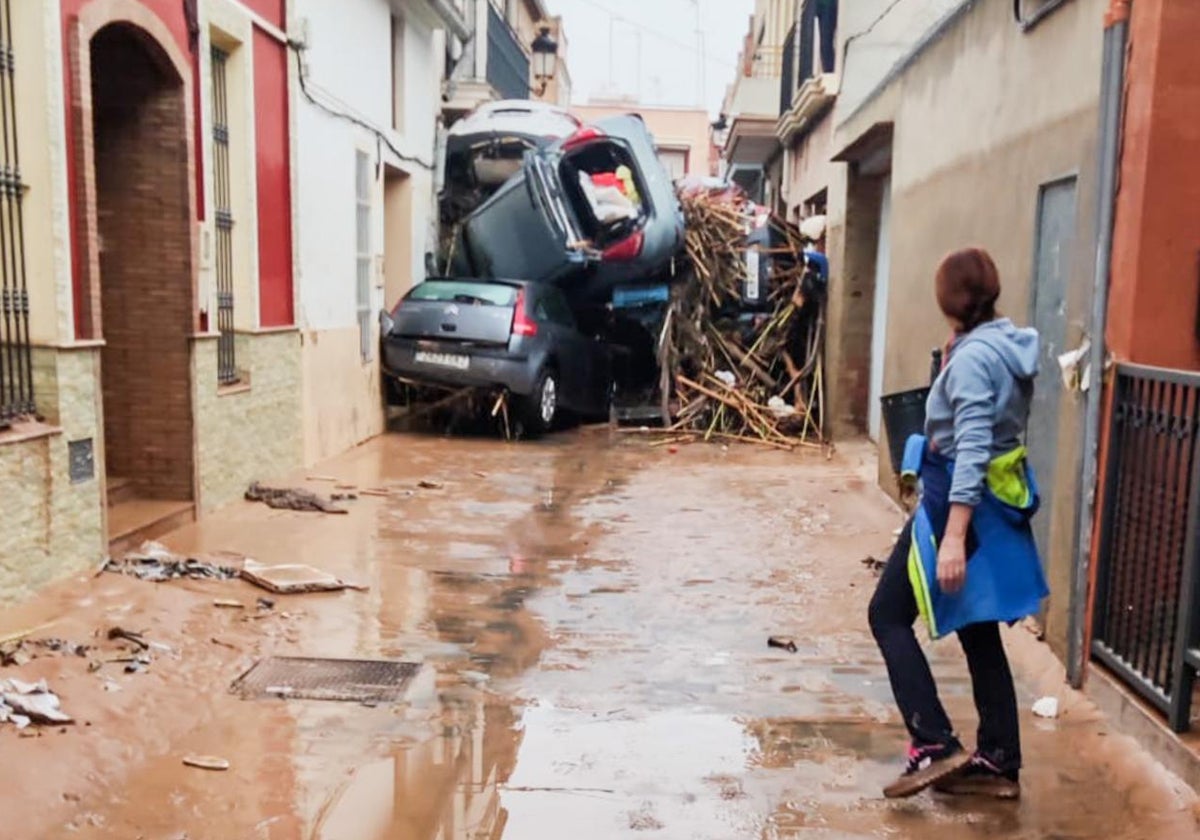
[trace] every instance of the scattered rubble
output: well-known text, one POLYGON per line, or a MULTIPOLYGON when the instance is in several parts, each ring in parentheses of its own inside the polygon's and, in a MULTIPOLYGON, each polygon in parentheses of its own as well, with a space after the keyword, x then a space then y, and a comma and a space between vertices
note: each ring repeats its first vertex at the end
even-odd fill
MULTIPOLYGON (((103 568, 107 571, 126 575, 153 582, 161 582, 183 578, 228 580, 239 576, 239 570, 233 566, 217 564, 204 559, 175 554, 160 543, 151 541, 143 544, 138 550, 128 553, 120 560, 109 559, 103 568)), ((230 558, 234 555, 221 555, 230 558)))
POLYGON ((61 725, 74 723, 74 718, 62 711, 59 697, 51 691, 44 679, 36 683, 27 683, 19 679, 11 678, 0 682, 0 722, 9 722, 22 729, 31 724, 61 725))
POLYGON ((868 556, 860 561, 869 570, 877 576, 881 574, 886 565, 886 561, 880 560, 873 556, 868 556))
POLYGON ((772 636, 768 638, 768 646, 772 648, 777 648, 785 650, 791 653, 795 653, 799 650, 794 638, 787 636, 772 636))
POLYGON ((57 638, 43 638, 37 639, 17 638, 0 643, 0 667, 22 666, 44 654, 59 654, 67 656, 86 657, 90 650, 89 646, 57 638))
POLYGON ((423 479, 417 482, 417 487, 421 489, 432 490, 439 490, 444 489, 444 484, 438 481, 427 479, 423 479))
POLYGON ((183 757, 182 762, 184 765, 200 769, 215 771, 224 771, 230 768, 230 762, 226 759, 214 756, 192 755, 183 757))
POLYGON ((348 510, 313 492, 302 488, 272 488, 253 482, 245 493, 245 500, 261 502, 274 509, 282 509, 306 512, 319 512, 333 514, 348 514, 348 510))

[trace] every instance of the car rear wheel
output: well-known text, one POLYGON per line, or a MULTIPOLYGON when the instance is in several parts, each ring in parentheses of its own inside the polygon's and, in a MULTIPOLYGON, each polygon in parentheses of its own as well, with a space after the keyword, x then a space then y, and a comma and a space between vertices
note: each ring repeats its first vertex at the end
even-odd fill
POLYGON ((547 369, 540 374, 534 388, 529 396, 520 398, 520 415, 526 436, 539 436, 551 430, 559 416, 559 386, 554 370, 547 369))

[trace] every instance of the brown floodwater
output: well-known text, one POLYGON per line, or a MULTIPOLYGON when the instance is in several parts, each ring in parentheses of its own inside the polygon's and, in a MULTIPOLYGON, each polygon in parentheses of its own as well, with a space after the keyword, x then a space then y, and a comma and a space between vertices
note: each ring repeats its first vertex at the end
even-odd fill
MULTIPOLYGON (((277 597, 273 611, 255 608, 260 591, 239 580, 152 584, 108 574, 68 581, 5 613, 0 633, 57 619, 47 634, 112 646, 93 635, 117 624, 163 644, 147 673, 128 675, 117 662, 90 673, 83 659, 46 657, 0 676, 47 677, 80 724, 27 738, 0 728, 0 802, 5 838, 268 838, 272 840, 585 840, 624 837, 697 838, 1177 838, 1197 835, 1191 796, 1074 694, 1057 721, 1025 719, 1024 799, 1013 805, 922 796, 902 804, 883 801, 879 789, 898 768, 905 741, 864 616, 874 579, 860 560, 885 554, 900 515, 872 485, 874 450, 851 445, 835 456, 695 446, 672 453, 634 436, 587 430, 534 444, 390 434, 291 479, 329 493, 333 485, 304 479, 319 475, 393 494, 352 501, 350 516, 311 515, 237 503, 165 539, 178 552, 237 551, 263 562, 304 562, 370 587, 367 591, 277 597), (265 654, 398 659, 422 663, 403 703, 370 707, 355 703, 240 699, 227 690, 233 679, 265 654), (184 767, 184 755, 225 758, 227 772, 184 767), (766 647, 776 632, 796 638, 796 654, 766 647), (239 599, 246 609, 216 608, 214 599, 239 599), (418 489, 423 478, 443 487, 418 489)), ((974 727, 969 684, 957 646, 951 641, 930 648, 943 695, 965 734, 974 727)), ((1020 673, 1043 674, 1048 653, 1019 629, 1008 635, 1020 673)), ((1030 677, 1020 688, 1024 709, 1047 687, 1030 677)))

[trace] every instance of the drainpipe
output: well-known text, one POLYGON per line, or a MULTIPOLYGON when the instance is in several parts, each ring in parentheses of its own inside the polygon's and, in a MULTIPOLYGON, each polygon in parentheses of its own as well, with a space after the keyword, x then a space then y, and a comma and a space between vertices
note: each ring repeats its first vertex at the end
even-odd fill
POLYGON ((1083 458, 1079 486, 1086 489, 1088 495, 1080 510, 1078 537, 1079 552, 1071 587, 1071 605, 1068 636, 1068 679, 1073 688, 1081 687, 1088 658, 1087 643, 1093 532, 1100 502, 1098 471, 1106 353, 1105 341, 1121 137, 1125 80, 1125 65, 1132 0, 1112 0, 1105 19, 1100 106, 1098 203, 1096 211, 1097 237, 1090 332, 1091 346, 1089 360, 1091 379, 1086 398, 1083 458))

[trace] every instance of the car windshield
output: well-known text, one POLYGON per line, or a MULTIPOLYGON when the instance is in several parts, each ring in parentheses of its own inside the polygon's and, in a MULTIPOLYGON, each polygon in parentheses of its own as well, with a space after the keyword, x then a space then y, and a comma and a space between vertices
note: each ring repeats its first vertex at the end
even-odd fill
POLYGON ((473 281, 439 281, 426 281, 415 287, 408 295, 408 300, 419 301, 466 303, 475 305, 514 306, 518 290, 514 286, 473 281))

